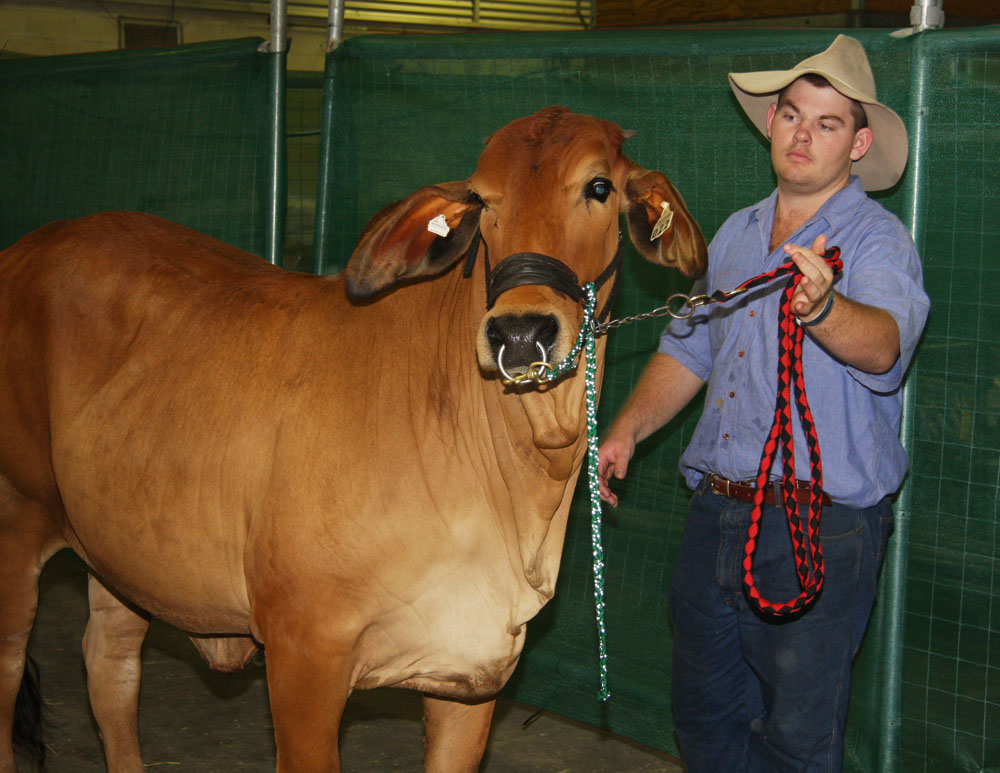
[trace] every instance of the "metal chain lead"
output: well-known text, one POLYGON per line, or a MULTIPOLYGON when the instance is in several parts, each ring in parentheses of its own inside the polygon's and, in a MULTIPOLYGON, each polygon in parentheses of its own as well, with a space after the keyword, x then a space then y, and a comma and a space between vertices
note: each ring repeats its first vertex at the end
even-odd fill
MULTIPOLYGON (((650 318, 668 316, 678 319, 686 319, 693 315, 697 307, 714 303, 725 302, 754 288, 771 281, 778 277, 800 272, 793 262, 789 261, 775 269, 747 280, 732 290, 719 290, 709 295, 695 295, 691 296, 681 293, 676 293, 668 297, 666 305, 647 312, 602 323, 591 322, 591 334, 595 336, 603 335, 609 330, 631 323, 650 318), (681 300, 681 304, 675 311, 672 306, 676 300, 681 300)), ((843 264, 840 258, 840 248, 831 246, 821 257, 831 266, 835 274, 842 270, 843 264)))
POLYGON ((686 319, 693 314, 697 306, 710 302, 707 296, 701 295, 691 296, 681 293, 676 293, 668 297, 666 305, 658 307, 653 310, 600 323, 592 320, 590 324, 590 333, 595 337, 602 336, 610 330, 647 319, 669 316, 675 319, 686 319), (675 310, 674 305, 675 300, 683 301, 675 310))

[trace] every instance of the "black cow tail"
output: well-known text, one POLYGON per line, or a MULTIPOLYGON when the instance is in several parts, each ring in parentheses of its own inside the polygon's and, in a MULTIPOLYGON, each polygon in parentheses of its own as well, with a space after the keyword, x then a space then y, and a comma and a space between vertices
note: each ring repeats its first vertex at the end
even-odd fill
POLYGON ((26 660, 25 666, 15 705, 13 736, 14 744, 22 749, 32 758, 37 770, 41 771, 45 769, 46 748, 43 739, 43 708, 41 692, 39 667, 36 661, 29 655, 26 660))

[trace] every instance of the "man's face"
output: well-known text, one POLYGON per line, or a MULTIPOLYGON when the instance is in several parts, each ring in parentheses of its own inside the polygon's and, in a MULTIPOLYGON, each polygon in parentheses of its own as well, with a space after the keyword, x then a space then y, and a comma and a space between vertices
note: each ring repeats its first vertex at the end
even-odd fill
POLYGON ((780 105, 770 105, 766 126, 771 142, 772 163, 778 178, 779 186, 799 194, 807 195, 826 191, 833 192, 847 185, 852 161, 857 161, 867 152, 872 140, 871 130, 866 128, 855 131, 850 100, 831 87, 818 87, 800 78, 786 90, 780 105))

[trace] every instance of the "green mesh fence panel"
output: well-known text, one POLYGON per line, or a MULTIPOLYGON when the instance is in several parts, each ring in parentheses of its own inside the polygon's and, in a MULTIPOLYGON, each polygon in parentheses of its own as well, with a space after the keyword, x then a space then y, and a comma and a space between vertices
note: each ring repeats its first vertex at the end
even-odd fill
POLYGON ((1000 531, 998 485, 1000 474, 1000 305, 996 291, 1000 265, 1000 28, 992 27, 973 33, 949 32, 925 36, 915 47, 910 89, 923 93, 923 141, 914 160, 924 169, 918 191, 919 246, 933 306, 912 382, 915 430, 912 445, 902 655, 901 746, 903 771, 1000 771, 1000 531))
POLYGON ((265 54, 257 53, 258 39, 149 50, 0 61, 0 169, 0 248, 8 245, 27 232, 47 222, 112 209, 143 210, 177 221, 259 254, 262 250, 267 164, 268 73, 265 54))
POLYGON ((313 270, 313 246, 319 154, 323 78, 320 73, 288 73, 286 102, 287 166, 287 206, 283 255, 283 267, 293 270, 308 271, 313 270))

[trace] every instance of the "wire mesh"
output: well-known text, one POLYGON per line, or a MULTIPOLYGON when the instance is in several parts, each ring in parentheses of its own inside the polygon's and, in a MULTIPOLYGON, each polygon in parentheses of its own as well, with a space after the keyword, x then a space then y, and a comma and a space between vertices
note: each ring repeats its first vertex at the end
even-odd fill
POLYGON ((309 73, 289 73, 287 81, 286 113, 287 141, 287 203, 283 252, 283 266, 290 270, 312 271, 314 267, 313 254, 314 229, 319 161, 321 111, 322 105, 322 75, 309 73))
POLYGON ((158 214, 259 254, 263 246, 262 194, 266 173, 267 71, 256 39, 142 51, 132 51, 1 61, 0 71, 0 167, 5 171, 0 186, 0 248, 46 222, 110 209, 132 209, 158 214))
POLYGON ((997 245, 1000 234, 1000 40, 993 27, 993 35, 948 33, 923 40, 932 78, 926 97, 927 147, 923 150, 928 179, 920 194, 926 224, 920 246, 933 305, 918 362, 911 379, 914 394, 916 434, 911 453, 911 506, 903 622, 901 729, 902 771, 976 771, 1000 769, 1000 488, 1000 335, 994 322, 1000 306, 993 289, 1000 274, 997 245))

